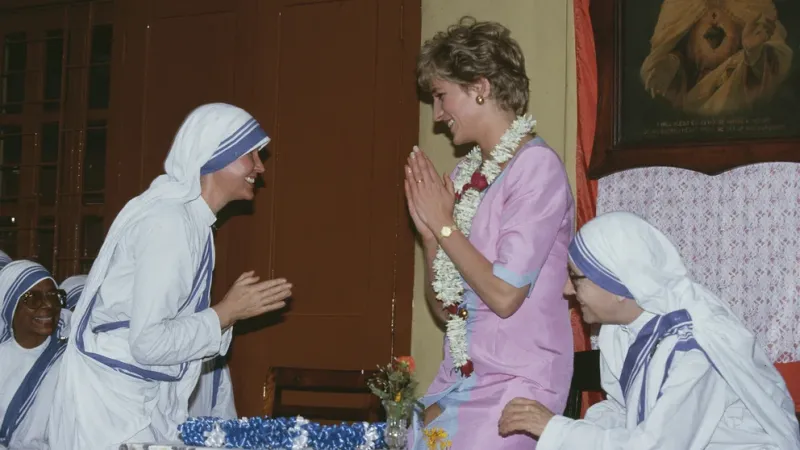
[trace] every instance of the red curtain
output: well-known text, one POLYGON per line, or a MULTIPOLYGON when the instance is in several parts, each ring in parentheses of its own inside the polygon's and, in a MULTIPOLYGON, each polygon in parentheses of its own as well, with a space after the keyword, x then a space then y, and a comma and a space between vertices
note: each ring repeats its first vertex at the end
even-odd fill
POLYGON ((800 416, 800 361, 793 361, 795 362, 783 363, 776 363, 775 365, 779 372, 785 380, 788 389, 794 401, 795 409, 800 416))
POLYGON ((596 216, 597 182, 588 179, 587 172, 592 152, 595 130, 595 125, 597 110, 597 67, 592 25, 589 10, 590 0, 574 0, 574 17, 576 60, 577 98, 577 163, 576 172, 577 194, 577 222, 578 228, 596 216))
MULTIPOLYGON (((577 227, 581 226, 596 216, 597 182, 588 179, 587 173, 592 152, 597 110, 597 65, 593 33, 589 8, 591 0, 574 0, 574 15, 577 91, 577 147, 576 151, 577 217, 577 227)), ((794 400, 796 409, 800 413, 800 361, 786 363, 776 363, 776 367, 783 377, 794 400)), ((575 347, 576 351, 590 350, 589 329, 581 318, 579 308, 573 307, 570 311, 575 347)), ((602 400, 602 395, 584 394, 583 401, 583 413, 592 404, 602 400)))
MULTIPOLYGON (((597 108, 597 67, 593 32, 589 8, 591 0, 574 0, 574 15, 577 91, 577 147, 576 151, 577 217, 577 227, 582 226, 596 215, 597 182, 588 179, 587 174, 593 146, 597 108)), ((589 329, 581 318, 578 307, 572 307, 570 313, 575 347, 576 351, 590 350, 589 329)), ((583 403, 583 413, 592 404, 602 399, 600 395, 584 394, 583 403)))

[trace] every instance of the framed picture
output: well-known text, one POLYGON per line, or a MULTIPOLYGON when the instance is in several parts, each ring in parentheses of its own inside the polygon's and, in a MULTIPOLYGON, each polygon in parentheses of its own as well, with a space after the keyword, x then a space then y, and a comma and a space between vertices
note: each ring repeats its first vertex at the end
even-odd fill
POLYGON ((598 117, 589 176, 595 179, 617 171, 644 166, 670 166, 716 174, 741 165, 775 161, 800 162, 800 0, 594 0, 591 5, 598 69, 598 117))

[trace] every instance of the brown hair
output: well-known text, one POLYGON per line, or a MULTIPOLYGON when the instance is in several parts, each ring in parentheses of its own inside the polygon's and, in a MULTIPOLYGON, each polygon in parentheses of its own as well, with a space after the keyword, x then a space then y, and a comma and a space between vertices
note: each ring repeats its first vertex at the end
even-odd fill
POLYGON ((423 91, 430 92, 433 79, 440 79, 452 82, 465 87, 477 82, 480 78, 485 78, 491 86, 491 96, 501 108, 520 114, 526 111, 529 95, 529 79, 526 74, 524 59, 520 46, 510 35, 510 30, 497 22, 478 21, 472 17, 465 16, 445 31, 437 33, 423 44, 417 62, 417 83, 423 91))

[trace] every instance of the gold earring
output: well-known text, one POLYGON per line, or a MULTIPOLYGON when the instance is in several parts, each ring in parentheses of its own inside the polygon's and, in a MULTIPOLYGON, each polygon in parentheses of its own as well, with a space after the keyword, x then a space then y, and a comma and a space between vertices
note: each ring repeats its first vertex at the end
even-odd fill
POLYGON ((476 100, 477 104, 482 105, 484 104, 484 100, 483 96, 479 95, 476 98, 476 100))

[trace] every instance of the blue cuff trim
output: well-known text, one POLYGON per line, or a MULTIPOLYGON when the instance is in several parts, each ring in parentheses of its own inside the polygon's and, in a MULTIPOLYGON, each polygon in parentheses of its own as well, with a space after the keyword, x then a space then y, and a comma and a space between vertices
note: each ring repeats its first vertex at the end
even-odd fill
POLYGON ((520 275, 495 262, 493 265, 493 274, 514 287, 520 288, 530 284, 528 295, 529 295, 533 288, 538 277, 539 271, 537 270, 525 275, 520 275))

